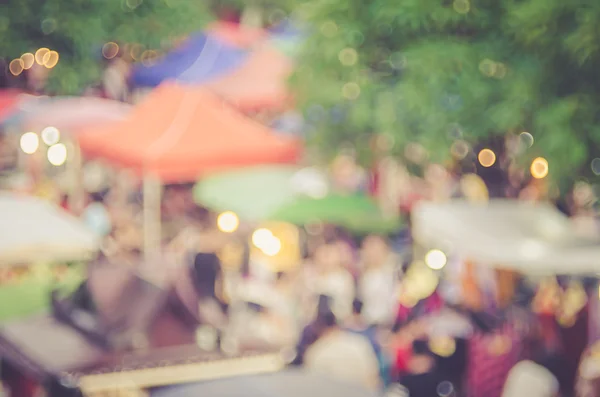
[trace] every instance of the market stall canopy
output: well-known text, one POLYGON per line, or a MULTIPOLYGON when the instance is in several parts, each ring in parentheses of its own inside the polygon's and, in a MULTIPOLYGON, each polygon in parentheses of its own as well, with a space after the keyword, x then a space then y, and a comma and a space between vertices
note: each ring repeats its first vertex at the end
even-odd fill
POLYGON ((242 65, 232 72, 206 84, 209 89, 244 111, 267 110, 282 110, 289 106, 291 98, 287 86, 287 80, 293 70, 293 61, 277 49, 270 45, 262 45, 254 51, 242 65))
POLYGON ((338 381, 319 375, 307 373, 299 370, 289 370, 271 374, 243 376, 206 382, 200 382, 187 385, 174 386, 150 391, 150 397, 188 397, 205 396, 236 397, 242 395, 248 397, 304 397, 308 396, 317 397, 341 396, 348 397, 373 397, 377 394, 358 386, 338 381))
POLYGON ((600 241, 580 236, 569 219, 548 203, 531 203, 516 200, 498 199, 486 203, 476 204, 461 200, 457 200, 444 203, 421 202, 413 209, 412 216, 413 235, 417 241, 429 248, 438 248, 450 254, 455 254, 479 264, 503 268, 510 268, 527 273, 540 274, 597 274, 600 270, 600 241))
POLYGON ((153 87, 157 86, 166 80, 174 79, 180 82, 196 84, 204 83, 234 70, 247 58, 247 52, 231 45, 216 37, 202 33, 198 33, 188 38, 184 43, 167 54, 155 64, 146 66, 142 64, 136 65, 132 71, 131 80, 134 85, 153 87))
POLYGON ((20 90, 16 89, 5 89, 0 91, 0 122, 6 121, 6 119, 10 118, 15 111, 18 111, 19 105, 31 99, 36 98, 35 96, 29 95, 20 90))
POLYGON ((0 230, 0 265, 10 265, 40 262, 76 261, 88 259, 98 251, 100 242, 97 237, 89 230, 75 217, 43 200, 33 197, 8 194, 0 194, 0 218, 3 226, 0 230))
POLYGON ((48 127, 54 127, 61 131, 67 131, 71 133, 77 133, 80 129, 101 124, 123 120, 132 111, 132 105, 113 100, 94 97, 41 97, 21 104, 11 118, 11 122, 18 123, 23 131, 32 131, 39 132, 48 127))
POLYGON ((317 170, 312 168, 299 169, 293 166, 259 166, 210 175, 200 180, 194 188, 194 199, 200 204, 217 211, 232 211, 242 218, 248 220, 265 220, 277 209, 294 201, 295 197, 302 195, 321 197, 328 193, 328 182, 325 176, 317 170))
POLYGON ((219 98, 205 89, 184 86, 168 83, 158 87, 139 105, 125 121, 113 124, 78 135, 81 150, 86 155, 105 159, 119 166, 159 177, 164 182, 175 182, 192 181, 205 174, 243 166, 266 164, 283 164, 296 162, 301 152, 301 144, 296 140, 280 136, 258 123, 245 117, 226 104, 219 98))
POLYGON ((400 228, 400 221, 395 218, 388 218, 382 214, 375 201, 365 195, 351 195, 331 194, 321 198, 299 197, 294 201, 279 208, 270 215, 270 219, 300 225, 304 225, 319 222, 341 226, 358 233, 389 233, 400 228))
POLYGON ((220 21, 212 24, 207 27, 206 33, 211 36, 215 37, 228 44, 240 48, 247 48, 258 43, 267 37, 268 34, 265 30, 231 22, 220 21))

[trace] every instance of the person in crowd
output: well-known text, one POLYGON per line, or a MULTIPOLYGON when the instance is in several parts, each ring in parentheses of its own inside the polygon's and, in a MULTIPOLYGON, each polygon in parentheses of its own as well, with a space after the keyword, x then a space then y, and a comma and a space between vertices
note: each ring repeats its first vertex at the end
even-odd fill
POLYGON ((351 318, 346 322, 345 327, 346 330, 363 336, 369 340, 379 361, 380 369, 380 374, 384 384, 388 384, 389 363, 385 356, 379 339, 386 339, 382 336, 384 335, 378 327, 367 323, 362 316, 363 304, 358 298, 353 301, 353 313, 351 318))
POLYGON ((296 355, 291 365, 303 365, 305 354, 309 347, 316 342, 323 332, 327 327, 327 317, 331 312, 331 299, 325 295, 319 295, 315 318, 304 327, 300 335, 296 350, 296 355))
POLYGON ((396 291, 399 268, 399 259, 391 250, 386 240, 380 236, 373 235, 366 238, 363 243, 362 250, 362 273, 358 282, 358 293, 364 304, 363 316, 369 324, 393 324, 394 312, 397 303, 396 296, 396 291))
POLYGON ((319 337, 307 350, 304 359, 304 367, 309 371, 322 374, 343 381, 375 390, 380 386, 379 371, 379 364, 375 353, 369 340, 363 336, 345 330, 338 326, 334 313, 330 312, 322 314, 322 319, 324 328, 319 337))
POLYGON ((89 197, 89 203, 83 211, 82 216, 84 223, 94 232, 101 237, 107 237, 112 231, 113 227, 110 215, 104 203, 104 196, 100 193, 92 193, 89 197))
POLYGON ((315 268, 314 279, 307 283, 308 293, 315 297, 321 295, 325 295, 331 297, 331 309, 338 319, 343 320, 347 319, 352 313, 352 302, 355 296, 355 285, 354 280, 350 272, 343 266, 339 250, 339 246, 330 243, 322 245, 316 250, 314 257, 315 268))
POLYGON ((502 393, 502 397, 519 397, 523 396, 532 397, 555 397, 559 395, 559 385, 558 381, 551 371, 538 363, 527 360, 516 364, 510 371, 502 393))
POLYGON ((453 385, 440 374, 436 367, 436 360, 433 354, 428 347, 428 342, 423 339, 417 339, 412 344, 412 354, 407 364, 407 373, 401 376, 398 381, 408 392, 409 397, 426 397, 444 395, 450 395, 453 385), (446 387, 450 393, 446 394, 441 389, 446 387))

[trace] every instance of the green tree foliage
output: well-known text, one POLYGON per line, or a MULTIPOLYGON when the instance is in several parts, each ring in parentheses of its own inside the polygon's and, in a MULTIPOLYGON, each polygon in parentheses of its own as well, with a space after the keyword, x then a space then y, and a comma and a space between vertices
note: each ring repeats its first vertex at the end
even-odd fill
POLYGON ((310 0, 300 7, 299 14, 314 27, 292 82, 298 92, 299 100, 315 130, 313 141, 321 147, 333 149, 347 141, 366 148, 364 137, 374 133, 389 133, 395 138, 395 149, 400 151, 407 142, 419 142, 429 150, 433 159, 449 158, 452 143, 461 138, 473 144, 510 133, 531 132, 535 143, 520 156, 525 163, 537 156, 546 156, 550 165, 550 175, 561 179, 590 171, 591 159, 600 156, 600 24, 600 2, 590 0, 310 0))
POLYGON ((101 71, 101 49, 104 43, 111 41, 123 43, 136 43, 151 49, 159 49, 172 38, 201 29, 210 18, 210 14, 204 2, 184 0, 0 0, 0 56, 9 60, 19 58, 23 53, 34 52, 39 48, 45 47, 58 52, 60 59, 50 76, 50 86, 55 90, 62 93, 74 93, 89 83, 98 81, 101 71))

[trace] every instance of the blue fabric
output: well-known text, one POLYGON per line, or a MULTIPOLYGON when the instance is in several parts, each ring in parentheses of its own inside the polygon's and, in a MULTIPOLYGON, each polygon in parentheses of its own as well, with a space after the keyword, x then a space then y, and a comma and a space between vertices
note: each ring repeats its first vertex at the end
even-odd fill
POLYGON ((180 82, 191 84, 199 84, 204 83, 238 68, 246 60, 248 52, 228 45, 213 37, 200 33, 194 34, 180 46, 167 54, 154 65, 146 66, 139 64, 133 69, 131 80, 134 85, 152 87, 156 86, 167 80, 176 80, 180 82))

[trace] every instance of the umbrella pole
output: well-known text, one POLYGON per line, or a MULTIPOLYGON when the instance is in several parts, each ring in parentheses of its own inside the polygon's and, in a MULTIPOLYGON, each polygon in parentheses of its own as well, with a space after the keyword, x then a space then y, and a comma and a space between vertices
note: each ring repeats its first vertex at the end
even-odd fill
POLYGON ((72 151, 73 155, 70 163, 71 185, 69 197, 69 207, 74 214, 80 214, 83 212, 85 201, 85 194, 83 185, 82 162, 81 150, 77 142, 72 142, 72 151))
POLYGON ((144 257, 146 263, 151 263, 157 258, 161 251, 162 238, 161 237, 161 183, 159 179, 152 175, 146 174, 143 180, 143 203, 144 257))

